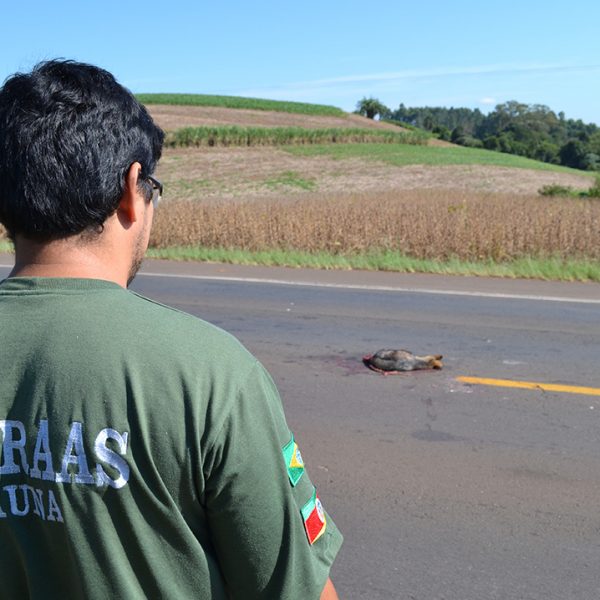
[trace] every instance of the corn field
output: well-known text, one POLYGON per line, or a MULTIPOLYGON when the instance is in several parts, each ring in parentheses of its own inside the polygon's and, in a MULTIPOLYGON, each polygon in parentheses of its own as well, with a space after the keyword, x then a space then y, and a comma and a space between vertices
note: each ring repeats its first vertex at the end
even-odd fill
POLYGON ((310 144, 349 143, 395 143, 415 145, 422 145, 427 143, 427 137, 417 132, 394 131, 360 128, 335 128, 309 129, 298 127, 245 127, 232 125, 211 127, 207 126, 195 127, 187 127, 168 132, 165 141, 167 147, 257 146, 305 145, 310 144))

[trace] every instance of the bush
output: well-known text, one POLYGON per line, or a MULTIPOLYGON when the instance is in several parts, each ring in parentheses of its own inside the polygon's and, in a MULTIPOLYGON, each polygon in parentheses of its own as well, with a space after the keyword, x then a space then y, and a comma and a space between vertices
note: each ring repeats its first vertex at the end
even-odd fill
POLYGON ((595 184, 586 191, 586 196, 592 198, 600 198, 600 174, 596 174, 595 184))
POLYGON ((484 148, 494 151, 501 151, 500 143, 497 136, 490 135, 485 137, 483 141, 484 148))
POLYGON ((568 197, 576 195, 576 193, 572 187, 555 184, 546 185, 539 189, 538 193, 543 196, 559 196, 568 197))
POLYGON ((438 140, 439 139, 446 141, 451 141, 451 131, 446 127, 442 125, 437 125, 433 128, 432 133, 438 136, 438 140))
POLYGON ((470 136, 466 135, 464 139, 463 145, 467 147, 476 148, 483 148, 484 146, 482 141, 477 138, 470 136))
POLYGON ((571 187, 553 184, 544 186, 538 190, 538 193, 543 196, 556 196, 580 198, 600 198, 600 174, 597 174, 595 182, 591 187, 586 190, 576 190, 571 187))

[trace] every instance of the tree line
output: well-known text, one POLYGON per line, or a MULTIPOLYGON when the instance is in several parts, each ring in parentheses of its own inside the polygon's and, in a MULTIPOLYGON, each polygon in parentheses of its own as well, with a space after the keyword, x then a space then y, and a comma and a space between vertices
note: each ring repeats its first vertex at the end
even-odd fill
POLYGON ((523 156, 550 163, 586 170, 600 170, 600 128, 595 124, 566 118, 564 112, 554 113, 549 107, 539 104, 525 104, 514 100, 499 104, 487 115, 478 109, 433 107, 407 107, 403 104, 393 111, 374 98, 363 98, 357 105, 356 112, 371 118, 375 117, 428 131, 437 137, 460 145, 483 148, 523 156))

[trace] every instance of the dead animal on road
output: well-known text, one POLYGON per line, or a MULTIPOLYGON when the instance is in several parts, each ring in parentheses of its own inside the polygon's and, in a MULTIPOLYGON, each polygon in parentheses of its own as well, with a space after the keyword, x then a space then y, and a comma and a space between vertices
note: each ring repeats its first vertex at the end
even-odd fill
POLYGON ((426 369, 441 369, 443 365, 441 361, 443 355, 435 355, 417 356, 406 350, 399 350, 381 349, 371 355, 367 355, 363 357, 363 362, 368 368, 386 375, 415 370, 426 369))

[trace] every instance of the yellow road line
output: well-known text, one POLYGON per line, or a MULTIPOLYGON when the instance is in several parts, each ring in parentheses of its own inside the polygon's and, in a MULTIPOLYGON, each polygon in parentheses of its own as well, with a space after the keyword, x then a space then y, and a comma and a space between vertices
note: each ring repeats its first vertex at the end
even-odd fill
POLYGON ((525 389, 534 389, 546 391, 600 396, 600 388, 541 383, 537 382, 531 382, 496 379, 459 376, 455 380, 465 383, 480 385, 484 385, 525 389))

